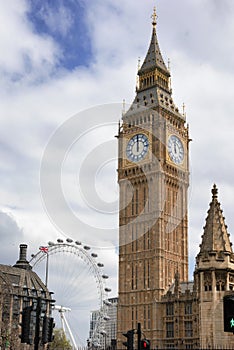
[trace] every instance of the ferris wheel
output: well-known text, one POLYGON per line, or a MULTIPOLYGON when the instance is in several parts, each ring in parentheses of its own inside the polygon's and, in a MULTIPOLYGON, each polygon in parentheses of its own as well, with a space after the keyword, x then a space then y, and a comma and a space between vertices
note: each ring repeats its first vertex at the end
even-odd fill
POLYGON ((56 325, 60 321, 58 316, 55 311, 59 309, 56 305, 70 310, 69 317, 66 321, 69 330, 68 334, 66 334, 73 344, 74 349, 77 349, 77 345, 84 346, 89 343, 91 347, 100 348, 102 341, 102 335, 105 334, 105 322, 109 319, 107 315, 108 297, 108 293, 112 290, 104 285, 108 277, 103 270, 104 264, 97 261, 98 255, 92 251, 90 247, 78 241, 74 241, 68 238, 65 242, 59 238, 56 243, 49 241, 47 246, 40 247, 40 250, 30 259, 30 264, 35 272, 40 276, 45 275, 45 283, 50 291, 54 293, 54 298, 56 302, 54 309, 56 325), (90 330, 90 312, 95 310, 96 319, 90 330))

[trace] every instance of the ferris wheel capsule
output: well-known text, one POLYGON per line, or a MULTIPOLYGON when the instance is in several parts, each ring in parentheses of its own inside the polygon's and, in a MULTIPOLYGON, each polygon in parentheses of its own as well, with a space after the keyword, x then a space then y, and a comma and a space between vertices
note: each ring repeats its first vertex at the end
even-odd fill
POLYGON ((81 245, 82 243, 79 241, 75 241, 76 246, 77 245, 81 245))
POLYGON ((106 287, 105 290, 107 292, 111 292, 111 288, 106 287))
POLYGON ((94 258, 97 258, 99 256, 95 253, 93 253, 90 255, 94 258))
POLYGON ((63 243, 63 239, 57 239, 58 244, 59 243, 63 243))
POLYGON ((104 279, 108 279, 110 277, 106 274, 103 274, 102 277, 104 279))
POLYGON ((69 243, 72 243, 74 241, 72 239, 68 238, 65 240, 69 243))
POLYGON ((104 264, 102 263, 98 263, 97 266, 100 267, 104 267, 104 264))
POLYGON ((91 248, 88 246, 86 245, 82 247, 86 250, 90 250, 91 248))
POLYGON ((105 315, 104 318, 105 321, 109 321, 110 319, 111 318, 107 315, 105 315))

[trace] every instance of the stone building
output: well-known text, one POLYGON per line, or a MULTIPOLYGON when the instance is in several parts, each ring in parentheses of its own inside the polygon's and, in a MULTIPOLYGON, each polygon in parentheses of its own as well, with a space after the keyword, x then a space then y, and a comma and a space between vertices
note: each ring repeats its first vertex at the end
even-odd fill
MULTIPOLYGON (((39 277, 32 269, 27 259, 27 245, 21 243, 20 248, 19 259, 14 266, 6 265, 0 265, 0 349, 29 350, 34 349, 33 340, 34 340, 35 324, 35 317, 32 317, 31 321, 30 332, 32 341, 32 345, 22 344, 20 339, 21 329, 20 322, 22 321, 22 317, 21 313, 23 309, 28 306, 35 305, 35 310, 39 299, 41 302, 41 316, 50 314, 52 302, 51 294, 39 277)), ((46 349, 46 346, 40 346, 39 349, 46 349)))
MULTIPOLYGON (((123 333, 136 327, 140 322, 144 336, 150 340, 152 349, 183 349, 234 348, 234 335, 224 332, 223 321, 223 297, 233 292, 234 270, 232 249, 224 219, 217 196, 218 191, 215 185, 212 190, 212 198, 199 252, 197 256, 193 282, 188 282, 188 221, 189 153, 189 131, 184 112, 180 113, 173 100, 169 68, 165 65, 159 46, 156 30, 156 9, 152 17, 152 35, 148 51, 144 60, 138 71, 136 96, 129 110, 123 115, 118 136, 119 151, 118 178, 120 192, 119 235, 119 295, 117 325, 117 350, 125 349, 123 333)), ((135 335, 135 349, 138 348, 135 335)))
POLYGON ((181 282, 178 272, 175 276, 175 281, 166 293, 162 298, 159 304, 160 313, 162 314, 161 325, 162 336, 158 340, 158 347, 164 349, 170 348, 193 349, 227 349, 234 348, 234 337, 232 333, 224 333, 223 308, 223 296, 233 294, 234 255, 221 208, 217 196, 218 191, 214 184, 212 191, 212 199, 207 217, 199 253, 196 258, 196 264, 194 274, 194 282, 181 282))
POLYGON ((116 344, 117 324, 117 312, 118 298, 116 297, 111 297, 113 298, 108 298, 109 303, 108 305, 107 314, 109 318, 109 319, 106 323, 106 325, 105 330, 107 334, 106 339, 106 344, 105 348, 111 350, 115 350, 116 348, 116 344))

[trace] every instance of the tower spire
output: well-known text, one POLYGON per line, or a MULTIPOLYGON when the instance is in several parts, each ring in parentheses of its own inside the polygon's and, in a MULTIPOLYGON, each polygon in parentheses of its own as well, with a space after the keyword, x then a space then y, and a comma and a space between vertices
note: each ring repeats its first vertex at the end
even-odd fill
POLYGON ((158 68, 159 69, 166 74, 167 78, 170 74, 165 64, 160 50, 156 32, 157 19, 158 17, 156 11, 156 7, 154 7, 153 13, 151 17, 152 19, 153 30, 152 33, 150 45, 147 54, 139 72, 141 74, 142 74, 147 71, 148 72, 154 70, 158 68))
POLYGON ((202 237, 202 241, 200 250, 200 254, 204 253, 208 253, 216 251, 217 252, 227 252, 232 253, 232 246, 229 237, 229 235, 221 207, 218 201, 218 189, 215 183, 211 191, 212 195, 212 199, 206 220, 206 224, 204 228, 204 233, 202 237))
POLYGON ((175 114, 184 124, 185 120, 185 115, 180 114, 178 109, 174 103, 172 96, 170 68, 170 61, 168 61, 168 67, 165 63, 161 53, 157 36, 157 17, 156 7, 154 7, 153 12, 151 16, 152 20, 152 31, 151 38, 147 52, 142 64, 138 61, 138 65, 136 83, 136 96, 130 108, 123 117, 127 117, 134 112, 133 111, 140 106, 154 108, 160 106, 169 110, 175 114))

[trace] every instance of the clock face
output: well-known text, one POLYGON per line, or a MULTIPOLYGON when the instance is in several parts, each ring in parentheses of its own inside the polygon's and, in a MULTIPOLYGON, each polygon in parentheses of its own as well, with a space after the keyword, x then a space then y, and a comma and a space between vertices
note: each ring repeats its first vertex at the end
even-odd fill
POLYGON ((143 134, 135 134, 130 140, 127 145, 126 152, 127 157, 129 161, 136 162, 141 161, 146 156, 149 146, 149 142, 147 136, 143 134))
POLYGON ((184 148, 182 143, 180 139, 175 135, 171 135, 168 140, 168 146, 167 144, 168 149, 168 153, 170 157, 171 160, 176 164, 180 164, 183 162, 184 158, 184 148))

